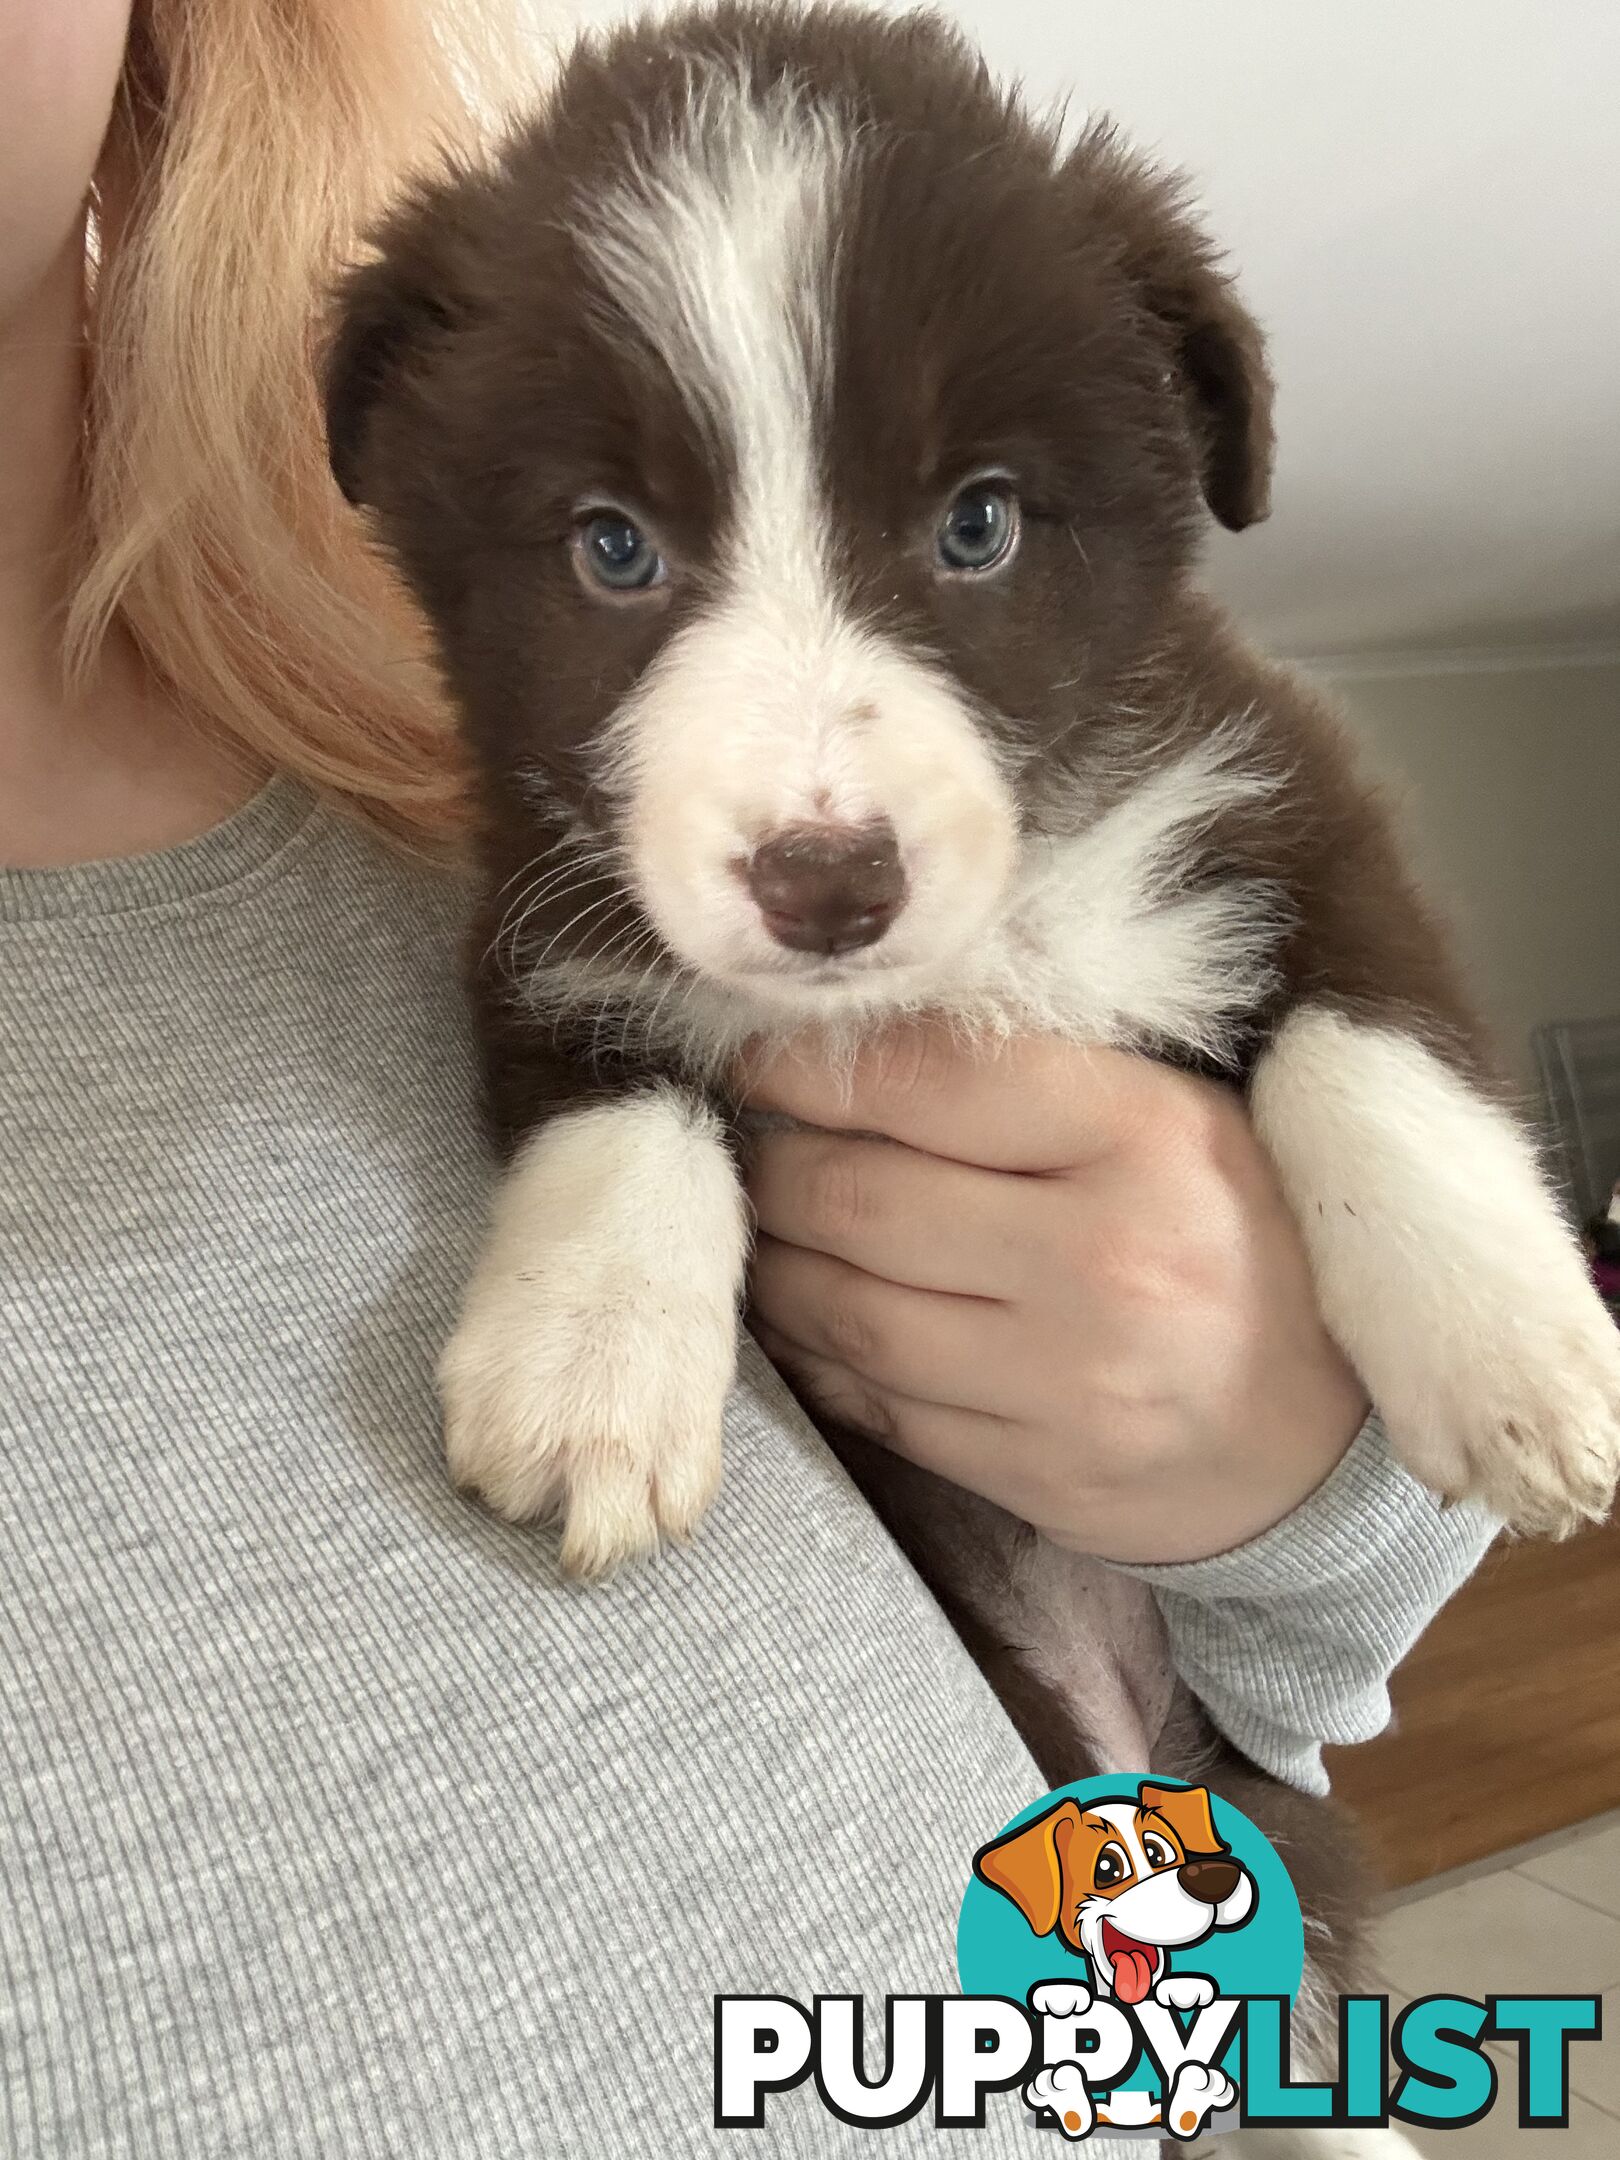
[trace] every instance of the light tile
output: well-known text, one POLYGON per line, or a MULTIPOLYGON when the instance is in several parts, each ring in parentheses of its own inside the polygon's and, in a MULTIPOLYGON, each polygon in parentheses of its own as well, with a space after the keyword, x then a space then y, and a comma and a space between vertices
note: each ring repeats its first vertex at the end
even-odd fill
POLYGON ((1620 1917, 1620 1823, 1592 1835, 1575 1838, 1558 1848, 1521 1863, 1518 1872, 1613 1916, 1620 1917))
POLYGON ((1489 1992, 1598 1992, 1620 1985, 1620 1919, 1578 1903, 1522 1873, 1506 1872, 1454 1887, 1384 1913, 1376 1924, 1370 1962, 1398 1990, 1410 1996, 1451 1991, 1481 2000, 1489 1992))
POLYGON ((1615 2160, 1620 2147, 1620 2122, 1578 2098, 1571 2103, 1569 2126, 1565 2130, 1545 2129, 1532 2132, 1519 2128, 1501 2102, 1491 2115, 1472 2127, 1452 2130, 1407 2130, 1408 2136, 1427 2160, 1536 2160, 1615 2160))
MULTIPOLYGON (((1571 2090, 1620 2118, 1620 1988, 1607 1990, 1603 1998, 1603 2039, 1572 2043, 1569 2053, 1571 2090)), ((1615 2150, 1620 2154, 1620 2119, 1615 2127, 1615 2150)))

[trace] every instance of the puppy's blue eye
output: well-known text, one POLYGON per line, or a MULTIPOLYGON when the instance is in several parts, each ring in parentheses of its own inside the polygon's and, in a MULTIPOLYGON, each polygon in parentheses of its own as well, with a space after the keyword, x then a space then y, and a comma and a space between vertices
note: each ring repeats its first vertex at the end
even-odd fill
POLYGON ((1018 500, 1009 486, 999 481, 978 481, 963 489, 952 502, 937 534, 939 555, 946 568, 959 572, 984 572, 1006 561, 1016 545, 1020 527, 1018 500))
POLYGON ((634 521, 619 512, 605 511, 591 516, 579 529, 579 555, 590 577, 610 591, 637 591, 655 584, 664 573, 664 562, 653 542, 634 521))

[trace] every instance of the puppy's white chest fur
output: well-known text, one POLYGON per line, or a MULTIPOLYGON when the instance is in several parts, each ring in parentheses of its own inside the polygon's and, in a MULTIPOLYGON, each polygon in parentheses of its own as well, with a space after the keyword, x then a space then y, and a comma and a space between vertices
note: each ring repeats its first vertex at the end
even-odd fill
POLYGON ((968 958, 958 992, 945 996, 970 1022, 1003 1030, 1040 1030, 1080 1041, 1177 1047, 1220 1059, 1231 1049, 1236 1026, 1260 1005, 1270 985, 1282 910, 1278 893, 1256 878, 1193 887, 1187 873, 1200 837, 1217 816, 1243 802, 1264 799, 1272 783, 1246 761, 1242 731, 1217 735, 1140 781, 1084 830, 1071 837, 1030 839, 1008 909, 979 952, 968 958))

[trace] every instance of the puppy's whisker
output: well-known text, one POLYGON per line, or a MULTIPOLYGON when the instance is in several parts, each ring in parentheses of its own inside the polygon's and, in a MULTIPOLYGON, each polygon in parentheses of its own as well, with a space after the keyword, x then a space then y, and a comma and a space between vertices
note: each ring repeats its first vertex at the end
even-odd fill
POLYGON ((517 926, 508 942, 507 972, 514 982, 519 982, 520 973, 525 973, 532 979, 543 967, 546 955, 559 939, 567 936, 579 922, 615 897, 610 893, 586 907, 578 907, 557 926, 539 958, 525 965, 519 949, 524 931, 533 911, 525 915, 523 922, 517 926))
POLYGON ((529 922, 543 905, 565 891, 583 892, 600 883, 610 882, 613 877, 612 869, 588 870, 576 880, 576 866, 570 864, 557 869, 517 895, 505 914, 485 955, 499 957, 504 945, 506 969, 509 974, 516 970, 518 946, 529 922))
POLYGON ((510 921, 519 911, 526 917, 559 892, 570 889, 581 890, 612 880, 611 869, 583 869, 575 865, 566 865, 557 869, 521 891, 508 908, 505 920, 510 921))
POLYGON ((555 931, 538 956, 528 965, 527 972, 531 980, 543 973, 549 957, 560 941, 576 934, 584 924, 600 914, 602 910, 616 907, 629 908, 634 904, 622 891, 614 890, 588 906, 579 910, 555 931))

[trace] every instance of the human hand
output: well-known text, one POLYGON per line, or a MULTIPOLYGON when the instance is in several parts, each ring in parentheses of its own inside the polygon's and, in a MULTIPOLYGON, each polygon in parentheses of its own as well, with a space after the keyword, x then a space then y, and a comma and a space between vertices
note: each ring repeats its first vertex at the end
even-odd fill
POLYGON ((1079 1549, 1125 1562, 1177 1562, 1232 1549, 1288 1515, 1336 1467, 1367 1413, 1360 1385, 1320 1322, 1302 1241, 1236 1092, 1123 1052, 1023 1037, 995 1051, 965 1049, 940 1027, 914 1023, 864 1047, 848 1083, 796 1045, 750 1062, 741 1082, 748 1107, 781 1113, 817 1130, 770 1130, 757 1138, 748 1181, 760 1228, 752 1275, 752 1320, 763 1347, 815 1407, 1079 1549))

